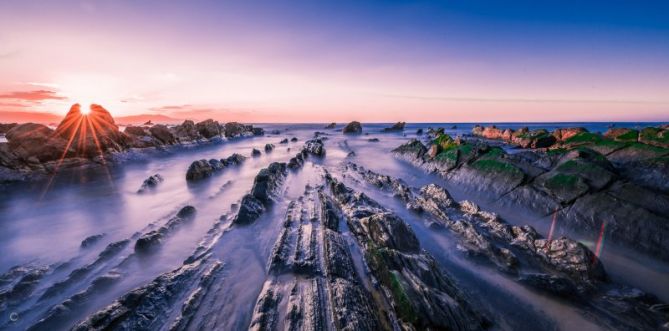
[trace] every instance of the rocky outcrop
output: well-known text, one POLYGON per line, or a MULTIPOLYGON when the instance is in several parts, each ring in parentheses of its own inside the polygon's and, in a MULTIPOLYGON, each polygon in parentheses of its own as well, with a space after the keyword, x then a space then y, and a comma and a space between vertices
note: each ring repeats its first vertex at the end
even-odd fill
POLYGON ((164 238, 172 233, 186 222, 192 221, 195 217, 196 209, 191 206, 185 206, 173 217, 166 222, 166 224, 155 230, 145 233, 136 240, 134 248, 137 253, 147 253, 161 244, 164 238))
POLYGON ((54 131, 44 125, 31 123, 16 125, 6 133, 8 152, 4 158, 9 162, 2 164, 8 167, 19 167, 20 162, 27 163, 36 163, 57 160, 68 155, 72 155, 76 152, 75 145, 68 146, 68 141, 63 138, 56 136, 54 131))
POLYGON ((262 155, 261 151, 255 148, 253 148, 251 153, 252 157, 257 157, 262 155))
POLYGON ((245 195, 242 199, 238 212, 233 219, 233 224, 238 224, 242 225, 251 223, 258 219, 265 210, 272 202, 274 198, 278 195, 287 174, 287 165, 284 163, 273 162, 267 168, 263 168, 256 176, 250 193, 245 195))
POLYGON ((335 129, 336 125, 336 124, 337 123, 333 122, 329 124, 324 127, 324 129, 335 129))
POLYGON ((510 225, 494 213, 483 211, 475 204, 469 201, 456 202, 446 190, 434 184, 422 187, 416 195, 400 180, 373 172, 351 163, 343 167, 347 174, 355 176, 383 190, 391 192, 407 204, 407 208, 423 214, 423 218, 433 218, 460 238, 462 247, 470 254, 484 257, 497 268, 514 275, 519 282, 552 295, 581 301, 594 308, 597 321, 606 326, 614 325, 626 329, 652 329, 661 325, 669 320, 668 316, 655 308, 664 304, 638 290, 614 283, 609 280, 597 256, 581 243, 566 237, 544 239, 532 226, 520 226, 510 225), (623 304, 618 296, 611 293, 637 292, 637 297, 627 297, 623 304))
POLYGON ((283 227, 275 244, 268 262, 269 270, 267 279, 255 305, 250 330, 267 330, 276 329, 281 323, 289 329, 300 329, 311 330, 326 329, 329 324, 340 330, 373 330, 386 329, 380 321, 386 317, 380 315, 374 305, 371 294, 366 290, 356 270, 347 244, 336 225, 340 216, 327 196, 307 186, 304 196, 290 204, 283 223, 283 227))
MULTIPOLYGON (((394 154, 428 171, 438 173, 454 184, 467 189, 480 191, 499 199, 503 203, 522 206, 543 215, 562 209, 563 223, 578 232, 591 234, 601 227, 601 221, 605 219, 612 225, 605 228, 607 237, 616 238, 616 242, 643 253, 669 260, 669 218, 650 209, 648 201, 656 198, 667 199, 669 176, 661 174, 667 167, 660 159, 638 159, 643 156, 636 156, 637 162, 620 163, 620 153, 625 149, 606 155, 580 144, 571 148, 544 152, 526 152, 507 155, 502 149, 490 147, 480 143, 465 143, 466 149, 471 151, 469 159, 462 159, 463 153, 438 155, 433 157, 427 153, 427 149, 420 141, 413 140, 395 149, 394 154), (621 195, 615 190, 629 180, 629 185, 621 186, 638 193, 621 195), (640 176, 640 169, 648 169, 640 176)), ((569 143, 582 138, 583 132, 565 140, 569 143)))
POLYGON ((340 204, 349 228, 360 247, 364 250, 365 258, 373 275, 380 283, 397 316, 408 328, 425 329, 482 330, 487 323, 468 303, 464 296, 447 276, 441 272, 434 259, 421 249, 414 233, 403 220, 371 199, 363 193, 353 191, 329 175, 325 176, 334 199, 340 204))
POLYGON ((320 157, 323 157, 325 154, 325 150, 324 145, 322 139, 318 138, 317 138, 306 141, 303 147, 303 150, 310 154, 320 157))
POLYGON ((393 125, 393 126, 386 128, 385 128, 381 131, 386 132, 399 132, 403 131, 406 124, 405 122, 398 122, 393 125))
POLYGON ((341 130, 345 134, 358 134, 362 133, 362 126, 360 122, 354 121, 349 123, 341 130))
POLYGON ((208 139, 221 136, 222 132, 220 124, 216 121, 212 119, 208 119, 202 122, 198 122, 195 126, 199 134, 205 138, 208 139))
POLYGON ((274 149, 274 145, 269 143, 264 146, 265 153, 270 152, 274 149))
POLYGON ((158 185, 164 181, 164 178, 159 174, 154 174, 145 179, 137 193, 143 193, 156 188, 158 185))
POLYGON ((6 134, 9 130, 18 125, 18 123, 0 123, 0 134, 6 134))
POLYGON ((264 134, 264 130, 260 128, 255 128, 251 125, 244 125, 240 123, 234 122, 229 122, 224 125, 223 130, 225 137, 230 138, 240 137, 245 136, 258 136, 264 134))
POLYGON ((208 177, 228 167, 241 164, 246 158, 245 156, 235 153, 227 158, 218 160, 216 159, 205 160, 205 159, 194 161, 189 167, 186 174, 186 179, 190 181, 200 180, 208 177))

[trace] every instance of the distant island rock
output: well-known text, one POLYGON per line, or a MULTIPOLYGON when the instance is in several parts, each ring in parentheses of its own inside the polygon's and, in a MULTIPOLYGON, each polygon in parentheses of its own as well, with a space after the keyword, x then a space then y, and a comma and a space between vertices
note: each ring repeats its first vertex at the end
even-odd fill
POLYGON ((381 131, 386 132, 399 132, 403 131, 406 124, 405 122, 398 122, 393 125, 394 126, 387 128, 385 128, 381 131))
POLYGON ((353 121, 349 123, 341 130, 345 134, 358 134, 362 133, 362 127, 361 123, 356 121, 353 121))
POLYGON ((326 129, 334 129, 336 127, 336 123, 334 122, 331 123, 324 127, 326 129))

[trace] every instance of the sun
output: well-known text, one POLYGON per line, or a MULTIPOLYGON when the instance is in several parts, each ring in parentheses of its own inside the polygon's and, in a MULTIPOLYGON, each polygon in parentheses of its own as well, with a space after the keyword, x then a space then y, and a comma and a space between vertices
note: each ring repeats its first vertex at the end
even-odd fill
POLYGON ((90 108, 91 104, 88 104, 82 103, 80 107, 80 113, 85 116, 89 114, 91 110, 90 108))

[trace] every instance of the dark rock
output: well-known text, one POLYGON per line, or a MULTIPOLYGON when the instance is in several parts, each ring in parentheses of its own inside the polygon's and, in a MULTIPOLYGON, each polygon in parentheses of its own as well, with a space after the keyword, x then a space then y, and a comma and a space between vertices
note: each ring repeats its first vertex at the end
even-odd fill
POLYGON ((178 125, 173 128, 174 134, 180 141, 194 141, 200 138, 199 128, 195 124, 192 120, 185 120, 182 124, 178 125))
POLYGON ((207 160, 203 159, 199 160, 193 162, 189 167, 186 174, 186 180, 199 180, 210 176, 213 174, 214 170, 211 165, 207 160))
POLYGON ((225 166, 228 167, 226 166, 238 165, 244 162, 247 158, 247 157, 237 153, 232 154, 232 155, 225 159, 221 159, 221 163, 225 166))
POLYGON ((138 126, 127 126, 124 131, 127 134, 137 136, 148 136, 151 134, 144 127, 138 126))
POLYGON ((261 155, 262 154, 259 149, 253 148, 251 153, 253 157, 256 157, 261 155))
POLYGON ((288 143, 288 139, 286 138, 283 139, 278 143, 282 144, 286 144, 288 143))
POLYGON ((140 188, 137 193, 142 193, 150 189, 157 187, 157 185, 164 181, 164 178, 159 174, 155 174, 151 176, 150 176, 146 179, 145 179, 140 188))
POLYGON ((226 167, 225 166, 220 160, 216 159, 211 159, 208 161, 213 171, 219 171, 226 167))
POLYGON ((168 220, 165 225, 156 230, 154 230, 144 234, 138 238, 135 244, 135 251, 138 252, 145 253, 156 247, 162 243, 163 238, 171 234, 176 229, 181 226, 185 222, 190 221, 195 217, 196 209, 191 206, 185 206, 178 212, 176 216, 168 220))
POLYGON ((379 142, 379 139, 377 138, 372 138, 368 139, 368 142, 379 142))
POLYGON ((0 123, 0 134, 6 134, 9 130, 18 125, 17 123, 0 123))
POLYGON ((568 279, 551 275, 541 274, 531 274, 523 276, 519 280, 520 282, 531 287, 550 294, 570 299, 578 298, 579 292, 575 285, 570 281, 568 279))
POLYGON ((166 126, 161 124, 153 125, 149 130, 151 135, 164 144, 170 145, 176 143, 176 137, 172 133, 166 126))
POLYGON ((212 119, 207 119, 207 120, 200 122, 195 125, 197 130, 200 135, 207 139, 210 139, 216 137, 221 136, 222 133, 220 124, 216 121, 212 119))
POLYGON ((91 235, 83 240, 80 245, 81 248, 88 248, 94 245, 100 241, 100 240, 106 236, 106 235, 107 234, 103 233, 101 234, 91 235))
POLYGON ((264 213, 265 209, 263 202, 256 198, 251 194, 246 194, 242 199, 239 208, 239 210, 233 221, 234 224, 248 224, 252 223, 256 220, 264 213))
POLYGON ((421 128, 417 129, 416 134, 416 135, 420 135, 419 136, 423 134, 423 130, 424 129, 421 128))
POLYGON ((343 128, 342 132, 345 134, 361 134, 362 132, 362 126, 360 122, 354 121, 349 123, 343 128))
POLYGON ((295 137, 292 137, 290 141, 292 142, 296 142, 299 140, 295 137))
POLYGON ((303 150, 311 154, 321 157, 325 155, 325 149, 322 140, 318 138, 317 138, 306 141, 303 150))
POLYGON ((334 122, 333 122, 329 124, 324 127, 326 129, 334 129, 336 127, 336 123, 334 122))
POLYGON ((381 131, 386 132, 390 132, 403 131, 406 124, 405 122, 397 122, 392 126, 388 128, 385 128, 381 131))
MULTIPOLYGON (((33 158, 41 162, 56 160, 68 154, 72 155, 75 151, 73 147, 67 148, 67 140, 54 135, 54 131, 44 125, 32 123, 28 123, 15 126, 6 133, 8 151, 23 161, 33 158)), ((10 162, 9 166, 19 166, 10 162)))
POLYGON ((242 135, 246 132, 248 131, 246 126, 240 123, 234 122, 229 122, 224 125, 224 132, 225 136, 229 138, 238 137, 242 135))
POLYGON ((269 144, 266 144, 264 148, 265 152, 271 152, 274 148, 274 146, 275 145, 267 143, 269 144))

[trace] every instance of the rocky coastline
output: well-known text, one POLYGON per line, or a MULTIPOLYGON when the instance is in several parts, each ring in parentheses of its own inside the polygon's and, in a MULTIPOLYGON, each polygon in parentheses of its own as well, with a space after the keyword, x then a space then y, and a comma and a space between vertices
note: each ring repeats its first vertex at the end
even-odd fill
POLYGON ((4 124, 0 126, 8 142, 0 142, 0 184, 19 181, 28 181, 42 178, 61 169, 96 166, 120 161, 132 153, 154 150, 161 150, 185 146, 190 146, 221 142, 227 139, 264 135, 263 129, 235 122, 221 123, 210 118, 197 123, 186 119, 182 124, 171 126, 160 124, 150 124, 139 126, 127 126, 122 132, 109 112, 100 105, 90 105, 90 113, 85 114, 79 104, 74 104, 55 130, 44 125, 35 123, 11 124, 4 124))
POLYGON ((603 228, 606 236, 631 249, 654 258, 669 261, 669 171, 669 148, 666 144, 667 126, 637 130, 625 129, 613 129, 603 134, 591 133, 582 128, 558 129, 551 133, 545 130, 512 130, 477 126, 472 131, 472 136, 453 138, 441 131, 433 130, 426 136, 426 143, 414 139, 396 148, 393 154, 429 172, 437 173, 451 183, 466 189, 485 193, 502 204, 518 205, 542 215, 557 214, 561 221, 577 233, 594 233, 603 228), (522 149, 511 152, 493 143, 499 140, 522 149))

